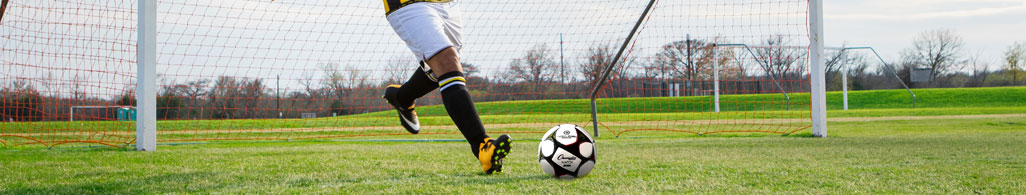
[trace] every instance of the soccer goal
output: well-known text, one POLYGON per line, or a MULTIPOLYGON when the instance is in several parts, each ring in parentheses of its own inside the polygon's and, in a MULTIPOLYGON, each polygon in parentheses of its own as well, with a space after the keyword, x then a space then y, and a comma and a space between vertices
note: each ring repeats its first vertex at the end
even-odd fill
MULTIPOLYGON (((34 110, 40 120, 11 122, 0 125, 0 136, 6 143, 56 145, 39 137, 61 134, 62 143, 136 143, 139 150, 153 150, 156 142, 193 142, 223 140, 266 140, 376 138, 406 136, 389 106, 380 98, 385 85, 403 83, 413 72, 418 62, 386 22, 382 1, 118 0, 77 0, 69 1, 10 1, 0 16, 0 81, 3 110, 34 110), (80 105, 128 105, 138 109, 137 121, 80 121, 89 125, 66 123, 80 105), (131 125, 134 131, 103 130, 104 124, 131 125), (37 94, 41 100, 32 104, 20 103, 25 94, 37 94)), ((529 138, 557 124, 572 123, 591 129, 603 137, 689 134, 744 133, 792 134, 803 131, 826 137, 822 58, 822 0, 790 0, 614 1, 582 0, 552 1, 528 0, 524 1, 458 1, 464 41, 461 56, 468 85, 488 132, 522 134, 529 138)), ((416 101, 425 135, 435 137, 459 136, 435 92, 416 101)))

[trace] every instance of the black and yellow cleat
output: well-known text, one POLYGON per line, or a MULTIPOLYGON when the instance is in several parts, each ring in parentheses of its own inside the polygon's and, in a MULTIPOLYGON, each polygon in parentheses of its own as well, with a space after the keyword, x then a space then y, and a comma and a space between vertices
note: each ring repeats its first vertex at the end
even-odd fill
POLYGON ((420 129, 419 121, 416 113, 414 110, 414 104, 407 107, 405 106, 399 105, 398 101, 396 100, 399 89, 402 86, 396 85, 389 85, 385 90, 385 95, 382 97, 392 106, 397 110, 401 124, 406 130, 412 134, 418 134, 420 129))
POLYGON ((502 160, 511 152, 511 144, 512 140, 509 135, 504 134, 495 139, 485 138, 483 143, 481 144, 478 157, 486 174, 492 174, 496 172, 502 172, 502 160))

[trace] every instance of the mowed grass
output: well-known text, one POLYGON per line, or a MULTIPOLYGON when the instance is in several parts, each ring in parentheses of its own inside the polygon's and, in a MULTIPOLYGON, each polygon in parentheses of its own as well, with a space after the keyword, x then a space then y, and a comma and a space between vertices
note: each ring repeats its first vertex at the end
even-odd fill
MULTIPOLYGON (((711 113, 711 97, 635 98, 600 99, 600 124, 605 135, 649 136, 636 130, 672 130, 701 134, 729 132, 769 131, 769 133, 786 134, 804 130, 811 125, 807 94, 794 93, 790 111, 782 101, 780 94, 742 95, 723 95, 723 113, 711 113)), ((388 139, 388 135, 403 133, 392 110, 365 114, 311 119, 180 120, 158 121, 158 141, 165 143, 196 142, 226 140, 282 140, 340 138, 363 139, 388 139)), ((1026 87, 1002 87, 998 88, 930 89, 915 90, 919 97, 918 108, 911 108, 910 96, 903 90, 852 91, 850 95, 850 111, 841 110, 841 94, 837 92, 828 93, 828 118, 868 117, 1012 114, 1026 114, 1026 87)), ((41 145, 52 146, 104 144, 122 147, 134 143, 135 122, 111 121, 96 121, 76 122, 56 121, 52 122, 0 123, 0 145, 19 147, 27 145, 41 145)), ((590 127, 591 118, 587 100, 569 100, 516 101, 508 102, 483 102, 478 105, 482 120, 490 132, 531 133, 542 131, 554 125, 567 123, 590 127)), ((441 106, 424 106, 417 108, 426 132, 449 135, 458 134, 450 119, 441 106)), ((683 133, 666 133, 675 136, 683 133)))
MULTIPOLYGON (((913 109, 910 95, 904 90, 885 90, 851 91, 849 95, 849 111, 843 111, 842 93, 838 92, 827 92, 828 117, 903 116, 971 115, 984 114, 1007 114, 1026 113, 1026 87, 993 87, 984 88, 915 89, 918 99, 917 108, 913 109)), ((615 98, 598 100, 601 121, 719 120, 790 118, 809 118, 808 93, 793 93, 789 111, 785 100, 781 94, 725 95, 721 97, 722 113, 713 113, 712 96, 637 98, 615 98)), ((394 127, 397 120, 394 111, 388 110, 373 113, 312 119, 253 119, 231 120, 176 120, 158 121, 158 129, 167 131, 182 130, 237 130, 346 127, 394 127)), ((584 99, 564 100, 511 101, 497 102, 480 102, 476 104, 484 124, 546 123, 573 123, 590 121, 590 102, 584 99)), ((135 123, 130 121, 93 121, 77 122, 58 121, 54 122, 0 123, 0 130, 6 132, 29 133, 59 129, 82 131, 134 131, 135 123)), ((424 125, 452 125, 443 105, 417 107, 418 112, 424 125)))
MULTIPOLYGON (((911 90, 917 95, 917 108, 990 107, 1026 107, 1026 87, 989 87, 987 88, 947 88, 915 89, 911 90)), ((714 98, 710 96, 691 96, 689 97, 669 97, 617 98, 601 99, 597 101, 600 113, 655 113, 678 112, 714 112, 714 98)), ((484 102, 476 104, 481 115, 520 113, 537 114, 590 113, 590 101, 585 99, 570 99, 564 100, 513 101, 499 102, 484 102)), ((849 109, 891 109, 912 108, 912 96, 904 89, 897 90, 849 91, 849 109)), ((722 95, 720 100, 722 112, 757 111, 787 111, 787 99, 781 94, 746 94, 744 95, 722 95)), ((811 99, 808 93, 791 93, 791 110, 807 111, 811 99)), ((843 110, 843 93, 839 91, 827 92, 827 110, 843 110)), ((429 116, 439 116, 446 115, 444 107, 438 106, 418 107, 418 113, 429 116)), ((361 116, 392 116, 393 112, 375 112, 361 116)))
POLYGON ((491 193, 509 194, 572 193, 608 194, 671 193, 757 194, 770 193, 845 194, 865 193, 914 194, 1024 194, 1026 188, 1026 117, 994 117, 975 119, 943 119, 831 122, 830 138, 768 135, 734 136, 675 136, 603 138, 598 141, 598 164, 590 176, 574 180, 558 180, 546 176, 537 165, 536 156, 538 135, 517 135, 513 153, 506 161, 506 173, 483 176, 466 143, 456 136, 452 142, 376 141, 240 142, 205 144, 161 145, 156 152, 137 152, 105 147, 67 147, 48 150, 35 148, 9 148, 0 153, 0 194, 213 193, 239 194, 252 193, 346 193, 367 194, 390 193, 491 193))

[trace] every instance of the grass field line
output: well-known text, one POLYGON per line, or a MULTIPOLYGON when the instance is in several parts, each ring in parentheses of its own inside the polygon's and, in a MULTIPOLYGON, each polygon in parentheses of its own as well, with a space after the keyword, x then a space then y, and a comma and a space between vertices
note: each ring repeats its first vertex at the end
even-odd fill
POLYGON ((921 120, 944 119, 972 119, 995 118, 1009 118, 1026 117, 1026 114, 991 114, 989 115, 955 115, 933 116, 897 116, 875 117, 855 117, 833 118, 828 118, 828 122, 857 122, 880 121, 908 120, 921 120))
MULTIPOLYGON (((336 127, 302 128, 256 129, 222 130, 187 130, 157 131, 161 135, 217 134, 222 133, 298 133, 321 132, 351 132, 377 130, 381 131, 390 130, 401 131, 398 125, 394 126, 336 127)), ((743 121, 735 120, 679 120, 657 121, 613 122, 600 122, 605 126, 615 127, 630 126, 651 126, 655 124, 668 125, 715 125, 720 124, 743 125, 768 125, 775 126, 807 122, 807 119, 748 119, 743 121)), ((990 115, 957 115, 935 116, 896 116, 874 117, 856 117, 828 118, 828 122, 858 122, 881 121, 912 120, 957 119, 1007 118, 1026 117, 1026 114, 992 114, 990 115)), ((58 135, 135 135, 134 131, 117 131, 101 132, 92 131, 88 132, 35 133, 16 133, 0 134, 0 137, 7 136, 35 136, 58 135)), ((518 128, 535 128, 541 131, 553 126, 555 123, 516 123, 514 124, 485 124, 486 128, 491 129, 518 128)), ((422 129, 456 131, 455 127, 451 125, 436 125, 432 126, 422 126, 422 129)))
MULTIPOLYGON (((386 136, 348 140, 302 141, 266 140, 218 142, 190 141, 183 143, 161 143, 156 152, 131 152, 131 144, 109 142, 126 149, 95 147, 54 147, 61 138, 42 139, 43 147, 14 143, 0 152, 0 194, 91 194, 199 193, 242 194, 276 193, 287 194, 367 194, 382 193, 417 194, 440 193, 469 194, 485 191, 507 194, 545 194, 555 189, 591 194, 763 194, 779 193, 842 194, 1026 194, 1025 150, 1026 130, 1026 112, 979 116, 911 117, 851 116, 860 118, 831 119, 831 139, 805 139, 805 133, 790 136, 732 135, 700 137, 671 133, 641 134, 613 139, 612 134, 604 134, 596 167, 587 177, 574 180, 556 180, 539 169, 537 150, 540 136, 520 135, 504 165, 506 171, 497 175, 482 174, 477 160, 468 152, 462 136, 386 136), (407 143, 434 139, 447 139, 449 142, 407 143), (878 120, 870 122, 840 122, 878 120)), ((400 127, 386 131, 404 134, 400 127)), ((546 129, 526 129, 540 132, 546 129)))
MULTIPOLYGON (((351 132, 377 130, 391 130, 402 131, 397 124, 396 126, 376 126, 354 127, 329 127, 305 128, 253 129, 221 130, 182 130, 158 131, 157 133, 163 135, 215 134, 222 133, 296 133, 319 132, 351 132)), ((801 123, 803 119, 796 119, 749 119, 744 122, 735 119, 721 120, 676 120, 654 121, 618 122, 601 122, 602 125, 609 126, 650 126, 654 123, 678 125, 697 125, 720 124, 751 125, 768 125, 775 126, 780 124, 801 123)), ((95 135, 99 134, 114 135, 135 135, 133 131, 86 131, 81 132, 39 133, 0 134, 0 136, 7 135, 31 136, 52 135, 95 135)), ((556 123, 514 123, 510 124, 485 124, 486 129, 523 128, 536 128, 540 132, 556 125, 556 123)), ((433 125, 429 126, 422 126, 422 129, 435 130, 447 130, 456 131, 455 126, 449 125, 433 125)))

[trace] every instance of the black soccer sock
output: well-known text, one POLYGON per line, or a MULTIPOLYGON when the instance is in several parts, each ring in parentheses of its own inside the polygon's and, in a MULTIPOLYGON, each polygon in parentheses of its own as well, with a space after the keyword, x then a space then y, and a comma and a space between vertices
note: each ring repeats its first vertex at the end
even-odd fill
POLYGON ((445 108, 453 121, 472 147, 473 154, 478 157, 479 148, 484 139, 488 137, 485 132, 485 129, 479 117, 472 99, 465 85, 466 80, 460 72, 454 71, 442 75, 438 77, 440 90, 445 108))
POLYGON ((399 105, 402 106, 408 107, 414 104, 415 100, 429 93, 439 87, 437 82, 428 77, 429 71, 424 71, 423 67, 418 67, 408 81, 401 86, 396 97, 399 105))

